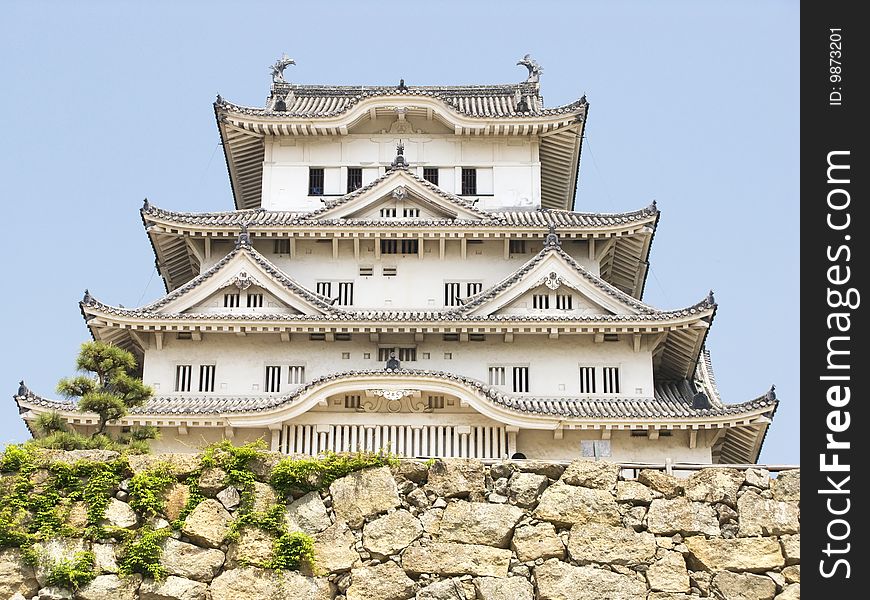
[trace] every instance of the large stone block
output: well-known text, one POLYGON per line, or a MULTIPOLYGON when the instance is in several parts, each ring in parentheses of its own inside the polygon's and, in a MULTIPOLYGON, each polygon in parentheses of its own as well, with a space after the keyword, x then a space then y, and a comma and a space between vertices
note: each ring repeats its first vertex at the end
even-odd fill
POLYGON ((392 508, 399 506, 400 502, 395 481, 388 467, 379 467, 366 469, 352 473, 333 482, 329 487, 333 502, 333 508, 337 518, 344 520, 353 528, 358 528, 362 526, 366 518, 385 512, 392 508))
POLYGON ((527 473, 519 472, 512 475, 509 482, 509 498, 511 502, 519 506, 527 508, 534 507, 537 503, 541 494, 550 482, 546 476, 533 473, 527 473))
POLYGON ((473 581, 478 600, 534 600, 534 589, 530 582, 522 577, 495 578, 493 577, 477 577, 473 581))
POLYGON ((429 468, 427 488, 425 489, 443 497, 465 497, 471 494, 483 494, 485 490, 485 467, 480 461, 469 459, 462 460, 458 459, 438 460, 429 468))
POLYGON ((685 496, 692 501, 712 503, 722 502, 732 507, 736 506, 738 491, 745 478, 744 472, 736 469, 715 467, 702 469, 692 474, 686 481, 684 485, 685 496))
POLYGON ((207 600, 208 586, 204 583, 180 577, 170 575, 164 579, 157 581, 153 579, 145 579, 139 589, 139 600, 207 600))
POLYGON ((239 533, 238 539, 230 544, 226 556, 226 568, 231 569, 241 565, 262 565, 266 563, 272 558, 274 538, 271 534, 256 527, 244 527, 239 533))
POLYGON ((551 558, 564 559, 565 555, 565 548, 552 523, 542 522, 535 525, 525 525, 516 528, 512 540, 512 548, 521 562, 525 562, 551 558))
POLYGON ((661 494, 666 498, 672 498, 676 497, 682 493, 684 488, 684 482, 674 476, 655 469, 643 469, 638 473, 637 480, 640 483, 661 494))
POLYGON ((503 577, 507 576, 512 554, 509 550, 494 548, 490 546, 444 542, 413 545, 407 548, 402 556, 402 567, 411 574, 432 573, 449 576, 462 575, 503 577))
POLYGON ((331 523, 327 510, 318 492, 312 491, 290 504, 285 513, 285 522, 289 532, 302 531, 308 534, 315 534, 329 527, 331 523))
POLYGON ((566 468, 560 480, 567 484, 610 491, 616 486, 620 471, 620 467, 618 465, 602 461, 575 460, 566 468))
POLYGON ((76 596, 77 600, 138 600, 138 592, 142 579, 140 575, 135 574, 121 578, 113 574, 98 576, 77 591, 76 596))
POLYGON ((718 571, 722 570, 743 571, 761 573, 784 566, 785 561, 778 540, 770 538, 761 538, 709 539, 699 536, 686 538, 685 544, 689 552, 688 561, 690 566, 695 570, 718 571))
POLYGON ((0 598, 8 598, 19 592, 28 599, 37 594, 40 587, 33 568, 24 563, 19 548, 0 549, 0 598))
POLYGON ((226 536, 232 517, 219 501, 211 499, 207 499, 202 502, 188 515, 182 528, 182 533, 196 543, 207 547, 216 548, 220 546, 226 536))
POLYGON ((690 583, 686 563, 682 553, 664 550, 659 552, 659 557, 646 571, 646 575, 649 586, 652 590, 667 592, 689 592, 690 583))
POLYGON ((195 545, 179 541, 172 538, 167 538, 162 545, 161 563, 170 574, 203 582, 210 582, 219 572, 225 561, 225 555, 221 550, 201 548, 195 545))
POLYGON ((650 533, 639 533, 627 528, 596 523, 574 524, 571 530, 568 545, 568 552, 573 560, 582 564, 591 562, 622 565, 633 565, 650 562, 655 557, 657 548, 655 537, 650 533))
POLYGON ((650 532, 660 535, 670 535, 678 533, 684 536, 700 534, 714 536, 718 536, 720 532, 718 517, 715 511, 710 505, 700 502, 691 502, 683 497, 671 499, 657 499, 652 501, 647 512, 647 527, 650 532))
POLYGON ((637 600, 646 598, 647 586, 636 578, 606 570, 587 566, 573 566, 552 558, 534 569, 534 573, 538 591, 538 600, 637 600))
POLYGON ((764 498, 758 493, 754 491, 745 491, 738 501, 739 529, 738 535, 742 537, 759 536, 778 536, 786 534, 794 534, 800 532, 799 511, 796 503, 785 502, 764 498))
POLYGON ((355 548, 356 539, 352 532, 344 521, 337 521, 336 523, 314 536, 315 565, 326 572, 336 573, 349 571, 361 559, 355 548))
POLYGON ((149 470, 158 466, 167 466, 172 474, 180 479, 188 476, 200 467, 200 457, 196 454, 164 453, 156 454, 128 455, 128 463, 134 475, 149 470))
POLYGON ((794 502, 799 503, 800 499, 800 469, 786 471, 780 472, 776 478, 772 481, 771 486, 775 500, 786 502, 794 502))
POLYGON ((415 541, 423 532, 423 527, 418 519, 405 510, 397 510, 365 524, 363 531, 363 540, 365 549, 374 555, 383 558, 397 553, 415 541))
POLYGON ((715 575, 712 582, 713 588, 719 592, 723 600, 773 600, 776 592, 776 586, 773 580, 768 577, 746 573, 733 573, 726 570, 715 575))
POLYGON ((391 561, 373 566, 356 568, 351 572, 352 582, 346 593, 347 600, 407 600, 415 595, 416 585, 397 564, 391 561))
POLYGON ((316 577, 308 577, 294 571, 283 571, 279 573, 270 570, 253 567, 244 567, 225 571, 214 579, 210 587, 211 600, 331 600, 334 595, 331 584, 324 578, 316 577))
POLYGON ((138 522, 138 517, 132 508, 126 503, 111 497, 105 511, 103 518, 100 522, 100 525, 124 528, 132 528, 136 526, 138 522))
POLYGON ((618 502, 625 502, 633 504, 646 505, 650 504, 655 498, 662 498, 662 494, 650 488, 635 480, 617 481, 616 496, 618 502))
POLYGON ((448 504, 441 521, 439 541, 487 545, 503 548, 508 548, 514 528, 519 520, 524 515, 523 510, 515 506, 484 503, 459 501, 448 504))
POLYGON ((164 506, 163 513, 168 520, 173 521, 177 520, 180 516, 188 501, 190 494, 189 486, 185 484, 177 483, 170 486, 163 494, 164 506))
POLYGON ((800 534, 794 535, 785 535, 780 538, 783 554, 785 557, 787 565, 792 565, 800 563, 800 534))
POLYGON ((438 581, 427 586, 418 591, 414 600, 468 600, 470 596, 467 596, 463 582, 457 578, 438 581))
POLYGON ((534 512, 535 517, 554 523, 560 526, 568 526, 578 523, 595 522, 613 525, 619 525, 621 520, 615 498, 608 492, 603 490, 580 487, 559 482, 547 488, 542 495, 538 505, 534 512))

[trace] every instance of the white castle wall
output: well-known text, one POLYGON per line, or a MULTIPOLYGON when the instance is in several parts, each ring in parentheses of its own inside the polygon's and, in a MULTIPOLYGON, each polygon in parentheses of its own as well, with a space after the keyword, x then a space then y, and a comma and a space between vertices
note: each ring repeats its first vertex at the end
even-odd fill
POLYGON ((315 210, 323 205, 321 200, 347 193, 347 167, 363 167, 363 185, 383 174, 396 155, 396 145, 401 140, 405 147, 404 157, 421 178, 424 167, 439 168, 439 187, 454 194, 461 192, 461 171, 463 167, 480 169, 478 176, 478 195, 464 197, 469 201, 476 201, 479 209, 540 208, 540 165, 537 140, 531 136, 526 138, 458 138, 452 132, 427 134, 355 134, 329 139, 291 139, 267 140, 263 172, 262 205, 266 210, 305 211, 315 210), (325 168, 324 196, 308 196, 309 167, 325 168))

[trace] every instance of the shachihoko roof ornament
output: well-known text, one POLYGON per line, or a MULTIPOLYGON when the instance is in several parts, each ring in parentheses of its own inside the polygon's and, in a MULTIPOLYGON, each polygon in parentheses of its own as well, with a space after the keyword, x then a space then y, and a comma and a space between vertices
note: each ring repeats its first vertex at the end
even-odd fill
POLYGON ((549 227, 547 235, 544 242, 544 248, 553 248, 561 246, 561 242, 557 233, 555 226, 551 224, 549 227))
POLYGON ((240 232, 236 241, 235 246, 237 249, 244 246, 251 247, 250 235, 248 232, 248 223, 242 223, 240 227, 240 232))
POLYGON ((528 75, 526 83, 539 83, 541 74, 543 73, 543 70, 539 64, 533 59, 532 59, 530 54, 527 54, 516 64, 524 66, 528 69, 528 75))
POLYGON ((272 81, 274 83, 286 83, 284 76, 284 71, 288 65, 296 65, 295 60, 291 58, 284 52, 281 57, 270 67, 271 71, 272 81))

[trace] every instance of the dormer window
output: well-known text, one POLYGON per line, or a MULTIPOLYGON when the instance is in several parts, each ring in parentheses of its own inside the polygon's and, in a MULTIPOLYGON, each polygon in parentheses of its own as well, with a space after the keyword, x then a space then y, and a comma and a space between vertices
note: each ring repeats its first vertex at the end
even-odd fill
POLYGON ((395 218, 397 213, 397 208, 381 208, 380 211, 380 218, 395 218))
POLYGON ((408 218, 417 218, 420 216, 420 212, 419 208, 403 208, 403 217, 408 218))
POLYGON ((355 167, 347 168, 347 192, 350 193, 362 187, 362 168, 355 167))

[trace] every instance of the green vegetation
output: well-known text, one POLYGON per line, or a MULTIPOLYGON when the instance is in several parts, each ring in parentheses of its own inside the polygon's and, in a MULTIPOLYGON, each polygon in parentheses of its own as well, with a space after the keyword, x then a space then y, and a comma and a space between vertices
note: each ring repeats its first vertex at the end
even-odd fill
POLYGON ((96 559, 92 552, 85 551, 76 553, 71 559, 62 559, 50 567, 46 578, 48 586, 56 586, 75 590, 93 580, 96 576, 95 565, 96 559))
MULTIPOLYGON (((143 405, 153 394, 153 390, 139 379, 129 374, 137 368, 135 358, 130 352, 116 346, 98 341, 82 343, 76 363, 77 370, 92 374, 60 379, 56 390, 65 397, 78 400, 78 406, 80 410, 96 413, 99 417, 99 425, 93 437, 103 435, 107 423, 121 418, 126 415, 129 409, 143 405)), ((56 435, 63 433, 63 428, 48 432, 56 435)), ((147 435, 147 431, 136 435, 147 435)), ((57 423, 47 423, 52 426, 57 423)))
MULTIPOLYGON (((274 538, 272 558, 254 566, 276 569, 297 569, 304 564, 314 565, 313 539, 303 532, 288 532, 284 516, 286 505, 302 492, 323 489, 338 478, 364 468, 394 464, 395 458, 385 453, 328 454, 320 458, 303 459, 283 458, 271 470, 267 467, 274 458, 266 453, 265 442, 259 441, 240 446, 224 441, 207 447, 201 455, 199 467, 183 480, 190 490, 189 498, 179 518, 168 527, 156 530, 147 525, 131 530, 102 525, 105 512, 122 479, 131 475, 125 453, 113 461, 80 460, 72 463, 53 460, 50 453, 33 443, 7 446, 0 459, 0 547, 20 547, 25 561, 33 565, 41 562, 37 543, 60 537, 73 537, 104 541, 113 539, 122 545, 118 561, 121 574, 139 573, 156 579, 165 576, 160 560, 162 542, 175 530, 179 530, 190 512, 204 499, 199 486, 200 477, 206 468, 221 468, 226 474, 223 485, 233 485, 240 491, 242 501, 228 532, 227 541, 237 541, 245 528, 259 528, 274 538), (263 512, 254 512, 254 486, 258 476, 270 482, 283 501, 263 512)), ((129 483, 129 505, 142 517, 156 516, 164 512, 165 492, 178 480, 169 463, 161 463, 132 476, 129 483)), ((93 554, 80 553, 48 567, 53 585, 74 588, 85 584, 95 576, 93 554)), ((61 419, 46 415, 38 428, 49 437, 68 434, 61 419)))
POLYGON ((305 492, 324 489, 337 479, 347 475, 352 472, 367 468, 395 464, 397 459, 388 453, 382 452, 335 453, 329 451, 321 458, 306 458, 302 459, 288 458, 282 459, 272 470, 270 482, 277 492, 288 498, 295 491, 305 492))

